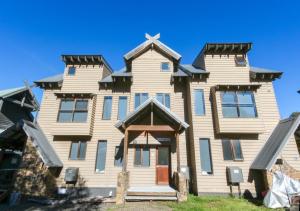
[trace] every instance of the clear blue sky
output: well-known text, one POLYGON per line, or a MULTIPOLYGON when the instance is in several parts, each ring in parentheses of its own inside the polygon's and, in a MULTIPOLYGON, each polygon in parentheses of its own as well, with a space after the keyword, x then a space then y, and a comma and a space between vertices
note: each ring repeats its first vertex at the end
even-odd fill
MULTIPOLYGON (((99 1, 78 0, 66 1, 57 0, 41 1, 19 1, 7 0, 0 3, 0 89, 22 86, 24 80, 32 81, 55 74, 62 73, 64 65, 60 59, 60 54, 103 54, 114 69, 118 71, 123 65, 123 55, 145 39, 143 35, 147 32, 153 35, 160 32, 162 41, 181 54, 183 63, 191 63, 205 42, 237 42, 250 41, 254 43, 253 48, 249 55, 251 65, 284 71, 283 77, 275 82, 275 88, 282 118, 294 111, 300 111, 300 95, 296 92, 300 87, 300 1, 236 1, 191 1, 187 0, 181 1, 148 0, 132 1, 99 1)), ((40 98, 42 92, 36 91, 38 97, 40 98)))

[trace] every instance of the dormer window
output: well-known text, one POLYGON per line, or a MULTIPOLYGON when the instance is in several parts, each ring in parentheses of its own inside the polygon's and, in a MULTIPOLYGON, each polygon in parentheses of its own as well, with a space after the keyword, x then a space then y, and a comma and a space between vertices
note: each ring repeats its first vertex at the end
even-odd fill
POLYGON ((72 75, 71 76, 75 75, 76 71, 76 69, 73 65, 72 67, 69 67, 68 70, 68 75, 72 75))
POLYGON ((244 56, 236 56, 235 58, 236 66, 246 66, 247 64, 246 57, 244 56))
POLYGON ((168 62, 162 62, 161 65, 161 71, 164 72, 169 72, 170 70, 170 63, 168 62))

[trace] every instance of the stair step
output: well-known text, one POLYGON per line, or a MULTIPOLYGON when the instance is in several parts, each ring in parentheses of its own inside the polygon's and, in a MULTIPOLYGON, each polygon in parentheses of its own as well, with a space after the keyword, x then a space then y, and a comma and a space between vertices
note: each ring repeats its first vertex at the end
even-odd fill
POLYGON ((125 200, 128 201, 146 201, 151 200, 155 201, 153 200, 160 201, 177 201, 177 197, 173 196, 125 196, 125 200))
POLYGON ((131 191, 127 191, 127 196, 163 196, 176 197, 176 193, 175 191, 173 192, 148 192, 144 191, 146 192, 131 191))

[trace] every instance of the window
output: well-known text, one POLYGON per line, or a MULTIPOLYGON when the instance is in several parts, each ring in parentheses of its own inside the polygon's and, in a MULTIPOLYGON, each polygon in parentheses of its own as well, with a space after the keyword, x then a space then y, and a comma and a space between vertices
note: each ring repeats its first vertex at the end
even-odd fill
POLYGON ((240 141, 238 140, 234 140, 224 139, 222 140, 223 154, 224 160, 242 161, 243 160, 243 156, 240 141))
POLYGON ((60 105, 59 114, 58 112, 58 117, 57 121, 60 122, 86 122, 87 118, 88 110, 88 100, 76 99, 62 99, 60 105))
POLYGON ((68 70, 68 75, 75 75, 76 71, 76 69, 73 65, 72 67, 69 67, 68 70))
POLYGON ((123 165, 123 150, 124 150, 123 146, 117 146, 116 145, 115 150, 114 165, 118 167, 122 167, 123 165))
POLYGON ((87 143, 82 141, 74 141, 71 143, 71 147, 69 155, 69 159, 72 160, 83 160, 85 159, 86 149, 87 143))
POLYGON ((123 120, 126 117, 127 113, 127 97, 125 96, 121 96, 119 97, 118 114, 118 118, 119 120, 123 120))
POLYGON ((204 96, 203 90, 199 89, 195 89, 197 90, 194 90, 194 97, 195 113, 198 117, 199 116, 205 115, 205 111, 204 96))
POLYGON ((162 62, 161 65, 161 71, 164 72, 169 72, 170 70, 170 63, 168 62, 162 62))
POLYGON ((247 64, 247 62, 245 56, 236 56, 235 59, 236 66, 246 66, 247 64))
POLYGON ((156 99, 165 106, 170 109, 170 94, 164 93, 157 93, 156 95, 156 99))
POLYGON ((136 166, 149 167, 150 165, 150 151, 149 147, 142 147, 138 146, 135 148, 135 152, 134 165, 136 166))
POLYGON ((256 104, 255 106, 254 96, 252 92, 248 91, 243 91, 245 92, 239 91, 229 91, 227 92, 221 92, 222 106, 223 117, 228 118, 253 118, 257 117, 256 104))
POLYGON ((112 103, 112 96, 106 96, 104 97, 103 112, 102 119, 106 120, 110 120, 111 119, 112 103))
POLYGON ((107 141, 98 141, 97 151, 96 160, 96 172, 103 172, 105 169, 106 157, 107 145, 107 141))
POLYGON ((202 138, 204 139, 200 139, 199 148, 200 146, 200 154, 201 166, 201 170, 203 175, 211 174, 213 173, 212 166, 211 152, 210 145, 210 140, 205 138, 206 139, 202 138))
POLYGON ((140 105, 145 102, 148 98, 148 93, 136 93, 135 96, 135 109, 140 105))

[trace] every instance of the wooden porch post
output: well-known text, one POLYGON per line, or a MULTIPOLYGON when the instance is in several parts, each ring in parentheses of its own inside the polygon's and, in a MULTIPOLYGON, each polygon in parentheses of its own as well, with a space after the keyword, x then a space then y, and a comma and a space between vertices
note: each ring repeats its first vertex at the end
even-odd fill
POLYGON ((177 131, 175 132, 176 140, 176 147, 177 161, 177 171, 179 174, 180 170, 180 155, 179 140, 179 132, 177 131))
POLYGON ((123 148, 124 146, 123 153, 123 166, 122 171, 125 172, 127 171, 127 167, 128 155, 128 129, 125 129, 124 145, 123 148))

